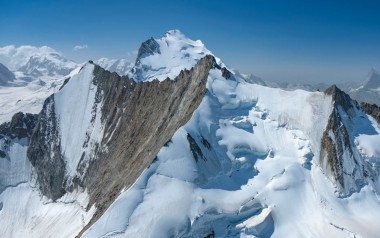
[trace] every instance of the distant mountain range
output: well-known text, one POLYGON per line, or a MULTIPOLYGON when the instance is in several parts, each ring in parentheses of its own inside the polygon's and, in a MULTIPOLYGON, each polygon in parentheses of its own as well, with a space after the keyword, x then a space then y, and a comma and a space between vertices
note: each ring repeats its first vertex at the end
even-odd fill
POLYGON ((372 69, 369 73, 366 79, 363 83, 363 84, 358 87, 349 90, 348 94, 349 93, 351 97, 359 101, 360 102, 367 102, 367 103, 380 105, 380 75, 378 71, 374 69, 372 69))

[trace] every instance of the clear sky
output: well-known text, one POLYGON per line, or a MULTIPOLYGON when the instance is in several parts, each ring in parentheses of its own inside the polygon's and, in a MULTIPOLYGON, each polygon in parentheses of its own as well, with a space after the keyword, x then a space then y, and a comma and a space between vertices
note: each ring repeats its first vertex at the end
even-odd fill
POLYGON ((172 0, 141 1, 58 0, 51 1, 27 0, 0 0, 0 47, 11 44, 20 45, 28 44, 37 46, 48 45, 74 60, 79 61, 103 57, 114 58, 128 58, 128 54, 137 49, 141 42, 152 36, 159 39, 169 29, 180 29, 184 34, 193 39, 201 39, 208 48, 228 65, 244 73, 252 73, 265 79, 278 81, 339 82, 363 80, 370 68, 380 68, 380 1, 323 1, 217 0, 172 0), (73 51, 75 45, 88 45, 87 49, 73 51))

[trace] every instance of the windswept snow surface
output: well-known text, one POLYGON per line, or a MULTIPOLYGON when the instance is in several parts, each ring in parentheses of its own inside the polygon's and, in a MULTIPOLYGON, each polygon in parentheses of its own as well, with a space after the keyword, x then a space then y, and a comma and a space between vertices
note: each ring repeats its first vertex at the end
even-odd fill
POLYGON ((331 98, 322 93, 297 90, 292 92, 255 85, 223 78, 219 70, 211 70, 207 85, 208 92, 189 122, 175 133, 170 143, 159 152, 158 158, 140 177, 132 187, 122 193, 101 218, 85 233, 83 237, 204 237, 210 234, 219 237, 377 237, 380 231, 377 221, 380 216, 380 205, 379 200, 368 185, 359 192, 343 199, 337 197, 334 186, 322 172, 317 163, 319 154, 321 137, 332 109, 331 98), (192 150, 189 141, 189 135, 196 141, 203 156, 192 150), (194 153, 198 154, 198 160, 194 160, 194 153))

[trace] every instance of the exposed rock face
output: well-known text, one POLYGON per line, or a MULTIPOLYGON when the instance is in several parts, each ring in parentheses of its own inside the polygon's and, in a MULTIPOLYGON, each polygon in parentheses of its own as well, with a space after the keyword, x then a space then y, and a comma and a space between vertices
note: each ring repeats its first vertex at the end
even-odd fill
POLYGON ((143 42, 139 49, 136 61, 136 64, 138 64, 140 59, 153 54, 156 53, 160 54, 159 44, 152 38, 151 38, 144 42, 143 42))
MULTIPOLYGON (((102 107, 114 112, 103 112, 103 115, 112 115, 107 120, 106 124, 111 126, 105 131, 115 131, 107 144, 109 153, 103 153, 91 164, 84 180, 84 185, 89 188, 90 198, 90 204, 99 204, 98 209, 91 224, 105 211, 123 188, 129 187, 139 175, 154 159, 161 148, 173 135, 177 129, 186 123, 200 103, 205 93, 208 73, 214 61, 213 57, 207 55, 192 69, 183 71, 173 80, 168 79, 162 82, 155 81, 151 82, 134 84, 127 94, 120 93, 127 97, 127 101, 117 100, 110 100, 105 105, 112 103, 114 105, 102 107), (117 126, 117 120, 121 117, 120 122, 117 126), (117 104, 118 101, 125 104, 117 104), (122 105, 126 109, 124 113, 122 105)), ((128 84, 133 84, 132 80, 122 79, 128 84)), ((103 143, 109 140, 105 136, 103 143)))
POLYGON ((361 109, 367 114, 371 116, 380 124, 380 107, 375 104, 370 104, 365 102, 361 102, 360 105, 361 109))
POLYGON ((36 124, 37 120, 37 115, 32 114, 28 113, 25 114, 21 112, 18 112, 13 116, 11 121, 9 122, 4 123, 0 125, 0 139, 4 137, 5 136, 7 136, 12 139, 16 138, 21 139, 21 138, 30 137, 36 124))
MULTIPOLYGON (((207 160, 205 156, 203 154, 201 149, 196 142, 193 137, 189 134, 187 134, 187 139, 189 143, 191 152, 192 152, 193 156, 196 161, 199 159, 207 160)), ((202 140, 204 141, 208 143, 206 140, 202 140)), ((202 139, 204 139, 203 137, 202 139)))
POLYGON ((339 191, 340 196, 347 196, 354 192, 359 191, 363 185, 367 183, 365 178, 370 174, 368 167, 362 159, 357 151, 352 138, 350 138, 350 130, 352 130, 351 121, 356 115, 360 109, 355 101, 352 101, 349 96, 334 85, 325 91, 325 94, 332 96, 333 105, 333 109, 328 121, 328 123, 323 135, 321 143, 321 148, 320 163, 327 176, 336 182, 338 193, 339 191))
POLYGON ((60 140, 54 106, 54 97, 52 94, 45 102, 42 110, 39 115, 36 128, 31 138, 31 142, 27 151, 28 158, 35 169, 37 174, 37 181, 40 189, 43 194, 52 199, 55 200, 62 196, 65 192, 64 185, 64 179, 65 165, 61 151, 60 140))
POLYGON ((333 96, 332 97, 333 102, 334 100, 334 107, 342 106, 345 111, 348 111, 353 108, 352 101, 350 97, 345 93, 339 89, 336 85, 332 85, 332 86, 328 88, 325 90, 325 94, 333 96))
MULTIPOLYGON (((83 231, 97 220, 115 199, 122 189, 129 187, 146 167, 153 161, 159 151, 173 135, 177 129, 186 123, 200 103, 206 91, 206 83, 209 71, 215 63, 215 59, 211 56, 207 56, 202 59, 190 70, 184 70, 173 80, 168 79, 161 82, 155 80, 151 82, 137 83, 126 76, 122 77, 104 70, 98 66, 95 66, 93 84, 97 86, 95 97, 95 104, 102 103, 101 121, 104 126, 104 136, 99 144, 94 148, 95 154, 88 160, 83 159, 88 155, 82 154, 77 169, 79 175, 69 182, 65 176, 65 164, 61 150, 61 142, 53 95, 48 98, 40 115, 28 152, 29 158, 36 170, 41 190, 43 194, 54 200, 60 197, 67 191, 78 185, 87 188, 90 198, 88 208, 95 203, 97 211, 93 218, 83 231), (87 165, 83 161, 91 161, 87 165)), ((86 143, 78 146, 87 147, 86 143)))
POLYGON ((0 191, 1 191, 8 186, 14 186, 20 183, 28 180, 30 170, 30 166, 27 161, 26 154, 26 148, 29 142, 29 139, 37 122, 37 115, 29 114, 30 113, 24 114, 20 112, 14 115, 11 121, 0 125, 0 191))
POLYGON ((137 57, 135 63, 135 67, 130 71, 136 76, 138 77, 134 79, 140 81, 143 79, 142 73, 143 75, 143 71, 149 70, 152 66, 142 64, 140 60, 148 56, 155 54, 155 53, 160 54, 160 46, 156 40, 152 38, 151 38, 146 41, 142 43, 139 49, 137 57))

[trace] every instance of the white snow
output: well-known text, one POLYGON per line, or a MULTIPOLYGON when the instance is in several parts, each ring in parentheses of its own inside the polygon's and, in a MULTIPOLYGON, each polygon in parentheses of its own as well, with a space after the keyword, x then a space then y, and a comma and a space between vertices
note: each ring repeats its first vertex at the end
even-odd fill
POLYGON ((77 168, 84 152, 86 154, 85 159, 90 159, 94 153, 95 145, 100 142, 103 136, 103 128, 100 121, 101 115, 101 103, 95 104, 95 97, 97 89, 93 82, 94 74, 93 76, 94 64, 87 63, 78 74, 72 77, 62 90, 54 94, 55 112, 57 117, 61 143, 61 148, 66 164, 66 168, 67 176, 74 177, 77 173, 77 168))
MULTIPOLYGON (((6 158, 0 158, 0 237, 70 237, 75 237, 91 219, 95 211, 94 205, 88 212, 86 209, 88 202, 88 196, 87 192, 80 188, 76 189, 71 193, 66 194, 56 202, 52 202, 40 194, 32 167, 26 155, 28 142, 26 138, 21 140, 15 139, 5 145, 4 137, 0 141, 0 149, 6 152, 6 158)), ((14 113, 19 111, 37 113, 41 110, 44 100, 51 94, 57 91, 63 82, 64 77, 57 81, 52 80, 50 85, 42 86, 35 88, 29 85, 22 87, 1 87, 0 92, 1 104, 0 121, 2 123, 10 120, 14 113)), ((74 83, 82 77, 85 82, 79 81, 78 87, 82 83, 88 87, 92 77, 91 66, 83 68, 87 75, 78 75, 79 68, 75 70, 69 75, 72 79, 74 83)), ((71 100, 64 100, 74 108, 78 106, 76 101, 72 94, 66 92, 66 96, 71 100)), ((79 90, 78 94, 84 93, 85 88, 79 88, 71 86, 69 82, 66 86, 75 88, 79 90)), ((94 132, 98 131, 97 127, 99 123, 97 118, 94 123, 94 132)), ((88 143, 93 147, 92 140, 88 143)), ((69 136, 68 140, 75 137, 69 136)), ((64 92, 59 94, 63 96, 64 92)))
POLYGON ((65 76, 57 77, 42 77, 47 84, 40 84, 39 80, 31 82, 25 86, 17 87, 19 86, 3 87, 0 86, 0 108, 2 109, 0 112, 0 124, 11 120, 12 116, 16 113, 20 111, 26 113, 30 113, 37 114, 41 111, 43 104, 47 97, 54 93, 58 91, 61 86, 66 78, 71 77, 78 73, 80 66, 72 71, 69 75, 65 76))
POLYGON ((37 188, 33 188, 27 183, 22 183, 15 187, 10 187, 0 194, 0 237, 19 237, 38 238, 42 237, 51 238, 60 238, 75 237, 80 231, 89 221, 95 212, 94 206, 87 212, 85 209, 88 202, 88 194, 84 191, 76 191, 70 195, 72 199, 65 199, 52 203, 47 201, 46 198, 42 199, 37 188))
POLYGON ((368 117, 371 123, 372 128, 370 127, 365 128, 364 126, 369 124, 367 123, 360 123, 362 118, 357 118, 357 122, 355 123, 355 127, 358 134, 356 138, 358 148, 367 156, 370 157, 377 157, 380 163, 380 130, 379 126, 374 118, 373 118, 369 116, 368 117))
POLYGON ((85 233, 83 237, 202 237, 214 231, 215 237, 317 237, 377 237, 380 229, 375 223, 380 215, 380 202, 369 186, 363 188, 359 193, 344 199, 336 197, 334 186, 322 172, 318 164, 321 137, 332 109, 331 98, 322 93, 297 90, 292 92, 224 79, 218 70, 211 70, 207 84, 208 92, 201 104, 187 124, 176 132, 168 146, 161 149, 157 159, 140 177, 132 187, 122 193, 116 201, 96 223, 85 233), (202 137, 211 144, 212 150, 201 147, 208 160, 194 160, 187 138, 189 132, 200 147, 202 137))
POLYGON ((0 50, 0 62, 7 66, 10 69, 14 71, 19 69, 19 68, 27 63, 30 58, 30 57, 40 55, 47 55, 51 53, 58 53, 55 50, 47 46, 36 47, 34 46, 26 45, 22 45, 18 47, 14 45, 6 45, 8 46, 1 47, 0 50))
POLYGON ((16 139, 12 140, 9 145, 5 143, 5 139, 0 139, 0 150, 6 152, 7 156, 4 158, 0 158, 0 192, 9 186, 14 186, 20 183, 29 181, 30 177, 31 165, 26 155, 28 142, 28 139, 25 138, 20 140, 16 139))
POLYGON ((164 80, 168 78, 174 79, 183 69, 191 69, 197 62, 199 60, 208 54, 212 54, 206 49, 203 43, 199 40, 194 41, 186 37, 178 30, 170 30, 160 39, 155 39, 159 46, 160 53, 156 53, 142 58, 139 66, 134 66, 134 71, 141 69, 141 74, 137 74, 131 71, 128 75, 138 81, 152 81, 157 78, 160 81, 164 80))

